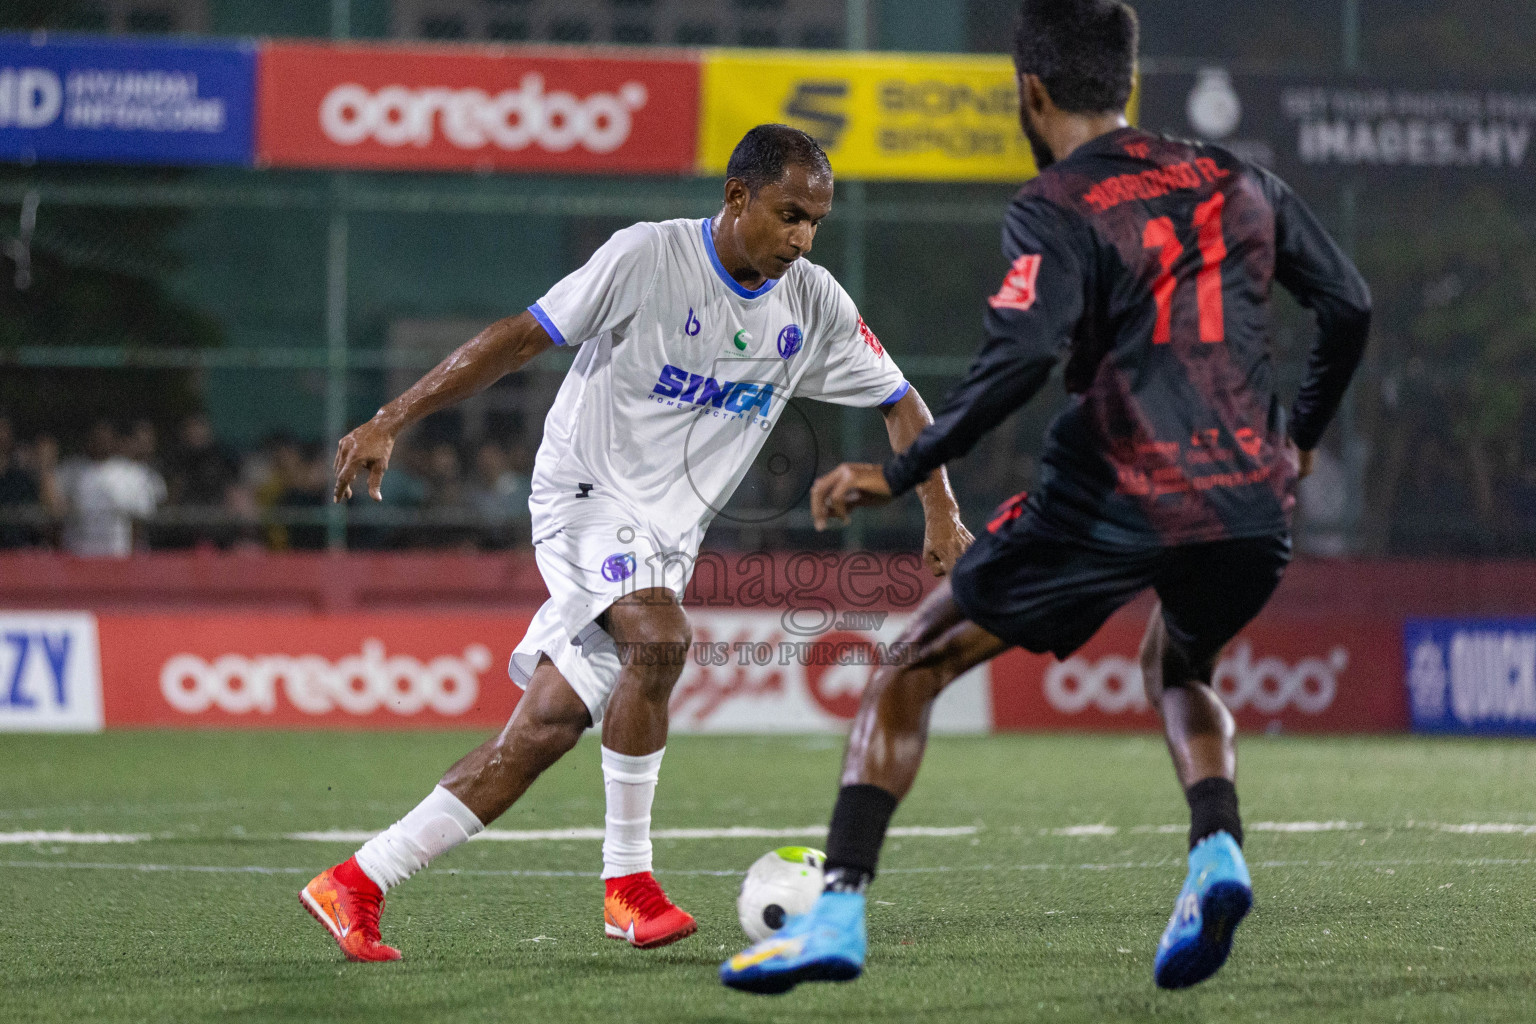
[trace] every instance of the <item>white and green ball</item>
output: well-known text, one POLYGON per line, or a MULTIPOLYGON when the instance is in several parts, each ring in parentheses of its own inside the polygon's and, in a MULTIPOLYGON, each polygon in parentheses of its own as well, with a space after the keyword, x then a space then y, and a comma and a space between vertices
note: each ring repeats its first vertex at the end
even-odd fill
POLYGON ((738 902, 739 921, 747 936, 755 942, 766 938, 783 926, 787 918, 808 912, 823 889, 825 853, 808 847, 786 846, 765 854, 751 866, 743 883, 738 902))

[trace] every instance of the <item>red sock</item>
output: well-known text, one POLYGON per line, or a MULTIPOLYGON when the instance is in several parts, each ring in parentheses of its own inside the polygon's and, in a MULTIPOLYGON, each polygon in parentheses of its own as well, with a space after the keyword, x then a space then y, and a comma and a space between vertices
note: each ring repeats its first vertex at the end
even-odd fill
POLYGON ((332 875, 340 883, 350 888, 362 890, 382 896, 383 891, 359 866, 354 856, 333 868, 332 875))

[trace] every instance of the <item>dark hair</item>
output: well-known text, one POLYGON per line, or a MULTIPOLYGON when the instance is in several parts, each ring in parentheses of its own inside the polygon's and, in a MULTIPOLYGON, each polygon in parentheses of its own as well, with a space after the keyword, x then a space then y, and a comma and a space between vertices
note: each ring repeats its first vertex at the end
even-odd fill
POLYGON ((1038 75, 1056 107, 1071 113, 1099 113, 1124 108, 1131 94, 1136 64, 1138 25, 1136 15, 1128 5, 1117 0, 1024 0, 1014 42, 1013 57, 1017 73, 1038 75))
POLYGON ((811 136, 800 130, 783 124, 762 124, 749 130, 734 149, 727 166, 727 177, 740 179, 754 196, 763 186, 780 182, 788 165, 802 166, 814 173, 832 174, 830 163, 823 149, 811 136))

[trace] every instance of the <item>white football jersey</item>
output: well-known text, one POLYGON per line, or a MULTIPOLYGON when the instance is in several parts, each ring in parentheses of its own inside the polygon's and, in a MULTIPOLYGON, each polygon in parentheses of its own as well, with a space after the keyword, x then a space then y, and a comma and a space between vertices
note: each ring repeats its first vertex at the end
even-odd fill
POLYGON ((861 319, 850 297, 824 268, 798 259, 782 278, 749 291, 728 274, 715 252, 710 220, 682 219, 633 225, 614 234, 582 267, 557 284, 529 309, 558 345, 581 347, 548 415, 533 477, 534 541, 540 540, 540 498, 591 491, 617 497, 667 541, 689 549, 739 484, 791 397, 804 397, 845 405, 871 407, 897 402, 909 387, 901 372, 861 319))

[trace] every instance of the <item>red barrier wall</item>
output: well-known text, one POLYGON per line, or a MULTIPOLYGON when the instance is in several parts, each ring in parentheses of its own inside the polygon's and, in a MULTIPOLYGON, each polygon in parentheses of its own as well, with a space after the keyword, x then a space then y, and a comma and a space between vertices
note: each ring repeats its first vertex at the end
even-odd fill
MULTIPOLYGON (((1306 618, 1266 614, 1227 646, 1212 680, 1243 731, 1285 731, 1345 733, 1405 731, 1410 724, 1403 676, 1401 622, 1386 617, 1306 618)), ((1157 717, 1145 701, 1137 657, 1143 622, 1128 615, 1118 615, 1083 648, 1064 662, 1014 649, 995 661, 991 677, 993 726, 998 731, 1057 730, 1140 731, 1157 729, 1157 717)))
MULTIPOLYGON (((530 553, 506 554, 153 554, 122 560, 84 560, 38 553, 0 555, 0 610, 65 609, 98 613, 104 719, 108 726, 411 728, 499 724, 518 698, 504 662, 545 593, 530 553)), ((1245 731, 1377 732, 1406 730, 1408 723, 1401 636, 1408 616, 1515 616, 1536 613, 1536 563, 1301 562, 1294 566, 1264 615, 1229 647, 1214 679, 1245 731)), ((912 556, 822 553, 718 554, 697 569, 692 603, 704 639, 748 639, 778 650, 782 609, 820 609, 847 622, 868 611, 909 612, 934 583, 912 556)), ((1157 725, 1141 694, 1135 655, 1150 599, 1144 598, 1116 615, 1090 644, 1065 662, 1013 650, 995 661, 959 722, 982 721, 997 730, 1146 730, 1157 725)), ((869 669, 840 670, 818 689, 822 673, 776 657, 771 665, 748 666, 732 660, 688 677, 712 701, 741 701, 749 725, 759 701, 775 702, 776 729, 846 720, 869 669)), ((711 712, 696 727, 737 728, 736 718, 711 712)), ((882 631, 879 615, 869 625, 837 628, 882 631)))
MULTIPOLYGON (((237 607, 309 612, 474 607, 482 610, 540 603, 546 595, 530 551, 501 554, 367 553, 153 553, 126 559, 82 559, 42 552, 0 552, 0 608, 153 609, 237 607)), ((1536 561, 1468 562, 1425 560, 1299 560, 1292 566, 1264 615, 1291 618, 1355 616, 1503 616, 1536 614, 1536 561)), ((723 553, 714 555, 725 569, 723 583, 705 585, 706 570, 697 572, 701 599, 723 609, 782 604, 791 595, 823 597, 840 607, 908 608, 914 603, 914 591, 931 587, 932 581, 912 557, 838 553, 723 553), (773 586, 754 589, 750 584, 760 581, 766 561, 773 586), (885 588, 872 603, 866 598, 886 576, 885 588)), ((1140 604, 1126 613, 1145 617, 1140 604)))

